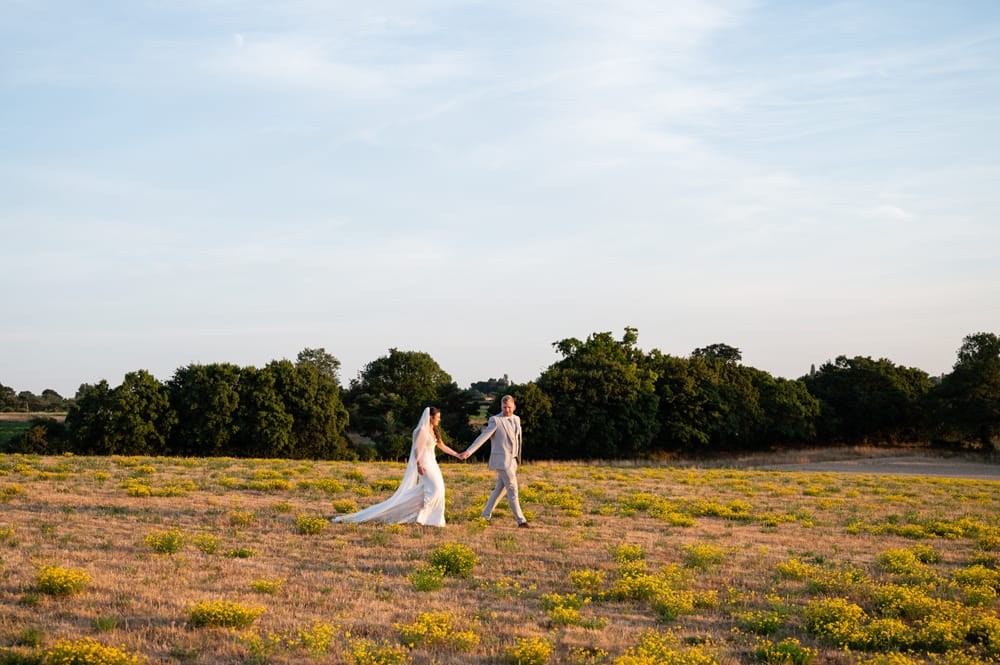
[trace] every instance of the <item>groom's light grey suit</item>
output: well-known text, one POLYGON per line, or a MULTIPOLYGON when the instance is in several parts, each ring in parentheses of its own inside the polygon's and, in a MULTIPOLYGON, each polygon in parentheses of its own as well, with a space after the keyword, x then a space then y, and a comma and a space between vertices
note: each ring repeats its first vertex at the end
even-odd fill
POLYGON ((497 471, 497 483, 485 506, 482 517, 488 520, 505 490, 514 516, 519 524, 524 524, 526 520, 520 507, 516 472, 521 457, 522 435, 520 419, 517 415, 505 416, 501 413, 490 417, 487 426, 465 452, 472 454, 488 439, 492 442, 488 468, 497 471))

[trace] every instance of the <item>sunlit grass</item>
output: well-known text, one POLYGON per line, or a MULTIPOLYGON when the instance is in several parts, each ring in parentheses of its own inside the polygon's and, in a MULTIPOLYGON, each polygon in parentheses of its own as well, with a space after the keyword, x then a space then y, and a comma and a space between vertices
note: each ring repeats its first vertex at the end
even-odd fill
POLYGON ((125 656, 159 662, 266 663, 458 663, 539 662, 597 665, 657 663, 842 663, 846 665, 981 665, 1000 658, 1000 483, 932 478, 769 472, 734 469, 628 465, 527 464, 520 470, 522 503, 533 529, 518 529, 504 501, 488 524, 477 517, 496 478, 482 463, 442 463, 447 489, 448 527, 329 523, 329 518, 382 501, 396 489, 402 464, 273 460, 0 456, 0 489, 11 487, 0 505, 1 647, 39 661, 59 641, 112 645, 125 656), (63 571, 44 584, 35 576, 47 567, 63 571))

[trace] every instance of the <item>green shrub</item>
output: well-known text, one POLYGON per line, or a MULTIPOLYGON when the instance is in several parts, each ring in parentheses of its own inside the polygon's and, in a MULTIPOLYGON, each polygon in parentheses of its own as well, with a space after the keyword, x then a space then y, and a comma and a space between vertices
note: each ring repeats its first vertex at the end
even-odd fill
POLYGON ((75 641, 59 640, 54 647, 46 650, 44 661, 47 665, 139 665, 148 661, 142 656, 129 654, 125 651, 115 647, 107 646, 89 638, 85 638, 75 641))
POLYGON ((349 649, 353 665, 402 665, 410 661, 410 656, 406 649, 400 645, 363 639, 357 639, 349 641, 349 649))
POLYGON ((695 598, 693 592, 682 590, 667 589, 660 592, 653 600, 653 607, 661 621, 669 622, 676 621, 680 615, 693 613, 694 609, 695 598))
POLYGON ((298 641, 313 657, 318 657, 328 652, 331 645, 335 644, 339 640, 341 631, 339 627, 333 624, 321 622, 315 622, 308 628, 300 628, 297 632, 298 641))
POLYGON ((453 543, 440 545, 432 551, 429 562, 431 566, 441 569, 445 575, 460 577, 468 577, 479 560, 471 548, 463 544, 453 543))
POLYGON ((645 559, 645 554, 641 545, 637 544, 622 544, 612 548, 612 553, 618 564, 639 561, 645 559))
POLYGON ((757 660, 768 665, 809 665, 817 653, 815 650, 805 647, 795 638, 788 638, 776 644, 768 640, 763 640, 758 643, 755 649, 755 655, 757 660))
POLYGON ((184 544, 184 537, 181 531, 175 528, 168 531, 153 531, 145 537, 144 543, 154 551, 159 554, 174 554, 181 550, 184 544))
POLYGON ((230 525, 236 527, 248 527, 255 519, 255 514, 251 511, 231 511, 228 516, 230 525))
POLYGON ((358 505, 353 499, 338 499, 331 502, 332 507, 338 514, 348 514, 358 511, 358 505))
POLYGON ((251 582, 251 587, 255 592, 265 594, 273 594, 277 592, 283 582, 283 579, 270 580, 261 578, 251 582))
POLYGON ((953 575, 953 579, 960 584, 964 586, 984 586, 989 587, 995 590, 1000 590, 1000 571, 988 568, 979 564, 977 564, 966 568, 957 570, 953 575))
POLYGON ((214 627, 243 628, 253 623, 264 611, 264 607, 248 607, 234 601, 217 600, 213 601, 204 601, 190 605, 187 609, 187 617, 190 624, 197 627, 214 627))
POLYGON ((415 590, 422 591, 433 591, 442 588, 444 581, 445 573, 441 568, 431 565, 419 567, 408 576, 411 585, 415 590))
POLYGON ((742 629, 749 632, 760 635, 770 635, 776 632, 784 625, 785 619, 780 612, 773 610, 752 610, 737 615, 737 622, 742 629))
POLYGON ((295 519, 295 526, 298 533, 304 535, 318 535, 324 531, 329 522, 324 518, 319 516, 315 516, 299 513, 295 519))
POLYGON ((596 570, 575 570, 569 572, 569 578, 571 583, 578 592, 587 596, 594 598, 598 598, 602 591, 605 581, 603 572, 596 570))
POLYGON ((402 642, 411 648, 424 647, 445 647, 460 651, 471 651, 480 641, 479 636, 472 630, 461 631, 456 628, 454 616, 448 612, 427 612, 419 614, 414 622, 407 625, 395 624, 402 642))
POLYGON ((859 627, 867 617, 863 609, 843 598, 830 598, 811 601, 805 607, 804 614, 807 630, 812 634, 830 641, 840 646, 857 643, 863 637, 859 627))
POLYGON ((36 577, 37 588, 43 593, 56 596, 67 596, 83 591, 92 579, 83 569, 68 569, 55 566, 47 566, 40 569, 36 577))
POLYGON ((682 650, 677 649, 677 637, 670 633, 661 634, 650 629, 643 633, 637 646, 628 648, 624 655, 615 660, 615 665, 716 665, 717 661, 713 656, 705 653, 698 647, 682 650))
POLYGON ((197 549, 203 553, 208 554, 212 554, 218 551, 220 544, 219 539, 213 535, 205 533, 195 535, 192 539, 192 542, 197 549))
POLYGON ((19 485, 7 485, 0 489, 0 501, 5 503, 11 501, 16 496, 23 493, 23 488, 19 485))
POLYGON ((726 559, 726 550, 720 547, 706 543, 697 543, 688 545, 684 547, 685 550, 684 565, 690 568, 706 568, 720 564, 726 559))
POLYGON ((553 650, 553 646, 549 640, 539 637, 532 638, 516 638, 515 643, 504 650, 504 661, 511 665, 543 665, 548 662, 553 650))

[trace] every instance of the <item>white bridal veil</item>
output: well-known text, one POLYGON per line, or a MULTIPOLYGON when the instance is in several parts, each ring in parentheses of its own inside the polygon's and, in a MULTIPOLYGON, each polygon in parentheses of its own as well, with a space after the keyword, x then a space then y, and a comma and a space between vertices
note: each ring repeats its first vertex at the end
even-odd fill
POLYGON ((410 456, 401 481, 393 495, 384 501, 355 513, 335 518, 334 522, 359 522, 374 521, 388 523, 411 522, 420 518, 419 514, 424 503, 424 489, 418 487, 422 478, 417 470, 417 454, 428 447, 432 452, 436 442, 430 423, 430 407, 423 410, 420 420, 413 431, 410 456))

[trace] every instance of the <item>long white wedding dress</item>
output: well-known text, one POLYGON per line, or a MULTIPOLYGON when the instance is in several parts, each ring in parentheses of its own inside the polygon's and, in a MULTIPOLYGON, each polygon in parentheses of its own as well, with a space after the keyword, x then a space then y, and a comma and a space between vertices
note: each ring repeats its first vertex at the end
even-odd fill
POLYGON ((431 426, 429 408, 425 408, 417 426, 413 431, 410 457, 401 482, 394 494, 387 500, 354 513, 335 518, 333 522, 347 522, 414 523, 431 526, 445 526, 445 488, 442 474, 435 456, 436 439, 431 426), (425 470, 422 476, 417 470, 418 459, 425 470))

